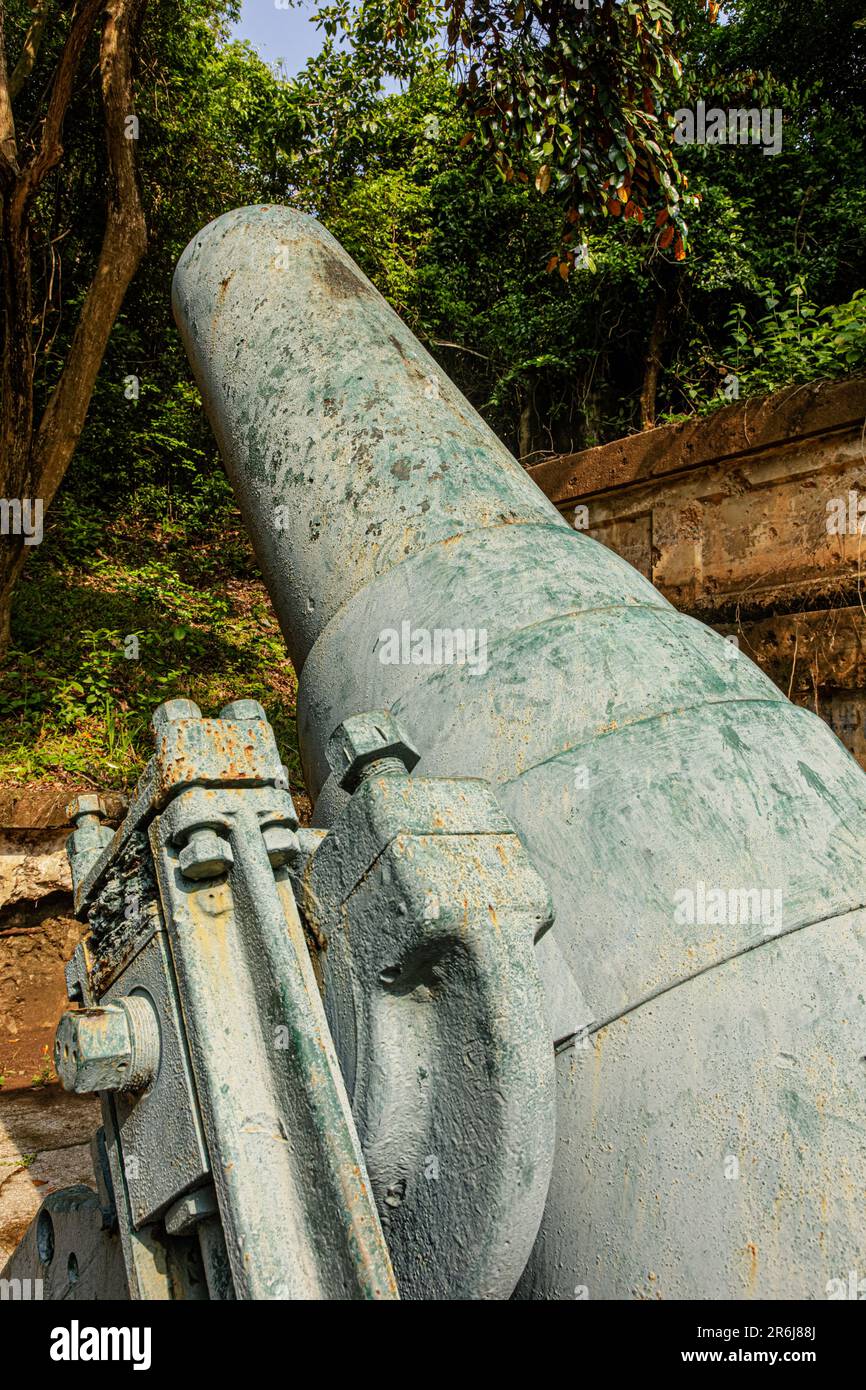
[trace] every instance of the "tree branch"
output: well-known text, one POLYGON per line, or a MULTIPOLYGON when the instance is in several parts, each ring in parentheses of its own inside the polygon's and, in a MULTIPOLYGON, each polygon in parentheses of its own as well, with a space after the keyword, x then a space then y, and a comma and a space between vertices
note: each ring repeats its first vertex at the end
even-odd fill
POLYGON ((22 172, 18 197, 23 208, 29 205, 51 168, 59 162, 63 152, 61 140, 63 122, 72 94, 75 78, 83 50, 103 5, 103 0, 82 0, 80 7, 76 7, 53 81, 39 147, 22 172))
MULTIPOLYGON (((34 379, 30 206, 48 172, 62 156, 61 132, 82 52, 102 8, 103 0, 82 0, 73 9, 70 25, 52 83, 40 143, 34 155, 19 168, 14 122, 5 57, 5 35, 0 28, 0 149, 0 181, 3 191, 2 240, 0 259, 2 266, 2 358, 0 362, 0 453, 6 485, 11 481, 18 495, 35 495, 29 490, 32 484, 33 384, 34 379)), ((6 8, 0 6, 0 25, 6 8)), ((19 553, 15 564, 23 563, 19 553)))
POLYGON ((135 141, 127 138, 126 120, 133 112, 132 41, 147 0, 108 0, 100 51, 100 62, 108 160, 108 204, 105 231, 96 272, 83 304, 63 371, 48 401, 34 442, 34 472, 45 507, 50 504, 78 442, 109 337, 127 288, 146 250, 147 232, 135 168, 135 141))
POLYGON ((5 8, 0 4, 0 171, 6 181, 16 176, 18 171, 17 160, 17 144, 7 72, 5 45, 5 8))
POLYGON ((18 96, 35 65, 44 32, 51 9, 51 0, 28 0, 33 14, 33 19, 27 31, 21 53, 9 81, 9 94, 12 102, 18 96))
POLYGON ((453 342, 444 340, 430 340, 434 346, 445 347, 466 353, 477 357, 488 362, 490 358, 475 350, 453 342))

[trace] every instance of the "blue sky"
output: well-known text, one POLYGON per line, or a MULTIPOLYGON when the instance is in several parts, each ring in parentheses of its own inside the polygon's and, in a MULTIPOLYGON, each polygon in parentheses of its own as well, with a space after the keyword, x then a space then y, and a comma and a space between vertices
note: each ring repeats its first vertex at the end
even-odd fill
POLYGON ((300 7, 278 8, 275 0, 243 0, 241 20, 234 30, 237 37, 248 40, 268 63, 274 64, 281 58, 288 74, 295 74, 303 67, 308 57, 318 52, 322 45, 322 35, 309 20, 314 8, 313 0, 302 0, 300 7))

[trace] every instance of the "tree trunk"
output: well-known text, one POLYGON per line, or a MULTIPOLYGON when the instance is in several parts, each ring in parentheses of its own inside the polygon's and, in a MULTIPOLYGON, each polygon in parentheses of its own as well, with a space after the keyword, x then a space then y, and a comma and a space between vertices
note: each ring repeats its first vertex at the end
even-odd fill
POLYGON ((518 459, 522 461, 528 458, 532 452, 532 420, 533 410, 531 396, 527 395, 520 411, 518 427, 518 459))
POLYGON ((0 594, 0 652, 7 650, 10 642, 11 634, 11 614, 13 586, 9 586, 6 591, 0 594))
MULTIPOLYGON (((40 499, 44 513, 53 499, 77 446, 109 337, 127 289, 146 249, 146 227, 136 176, 133 140, 127 138, 127 120, 133 113, 132 53, 135 34, 147 0, 78 0, 52 83, 38 146, 20 166, 9 90, 0 7, 0 191, 2 195, 2 361, 0 365, 0 495, 7 499, 40 499), (29 217, 33 202, 49 171, 62 159, 62 127, 84 48, 103 8, 105 15, 100 45, 100 72, 105 124, 108 176, 106 225, 96 272, 83 303, 64 366, 39 422, 34 421, 33 391, 35 371, 29 217)), ((22 536, 7 535, 0 546, 0 653, 9 645, 12 594, 27 555, 22 536)))
POLYGON ((658 287, 652 324, 644 364, 644 372, 640 400, 640 420, 642 429, 654 428, 656 421, 656 407, 659 377, 662 369, 661 356, 668 334, 675 291, 674 283, 669 280, 658 287))

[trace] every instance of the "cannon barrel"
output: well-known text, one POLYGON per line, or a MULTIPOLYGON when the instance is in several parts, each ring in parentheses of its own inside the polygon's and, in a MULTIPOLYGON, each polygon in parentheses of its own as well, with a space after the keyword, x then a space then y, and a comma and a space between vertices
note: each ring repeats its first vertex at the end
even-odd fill
POLYGON ((368 710, 389 709, 421 755, 418 775, 487 778, 552 894, 557 919, 537 948, 557 1074, 557 1135, 552 1177, 535 1244, 514 1296, 528 1298, 821 1298, 861 1260, 866 1240, 866 972, 864 968, 866 779, 820 718, 792 704, 736 647, 674 608, 628 563, 566 523, 330 234, 314 219, 281 207, 259 206, 225 214, 196 236, 178 263, 173 290, 176 317, 298 676, 299 747, 317 825, 327 828, 346 800, 326 761, 328 738, 341 721, 368 710))

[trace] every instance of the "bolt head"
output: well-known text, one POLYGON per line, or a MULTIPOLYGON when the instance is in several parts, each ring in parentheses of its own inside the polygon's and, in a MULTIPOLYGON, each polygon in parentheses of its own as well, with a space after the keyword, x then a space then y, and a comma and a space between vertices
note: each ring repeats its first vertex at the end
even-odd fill
POLYGON ((168 1235, 178 1235, 187 1234, 201 1221, 218 1214, 218 1207, 214 1190, 212 1185, 182 1196, 165 1214, 165 1225, 168 1235))
POLYGON ((229 703, 220 711, 219 718, 224 720, 243 721, 268 721, 264 708, 258 701, 250 699, 241 699, 229 703))
POLYGON ((63 1014, 56 1032, 54 1055, 55 1069, 65 1089, 80 1094, 98 1091, 123 1089, 128 1082, 132 1063, 133 1045, 128 1019, 123 1009, 116 1005, 107 1005, 63 1014))
POLYGON ((94 793, 83 793, 72 800, 66 807, 66 815, 71 822, 85 815, 95 815, 103 819, 107 817, 107 810, 101 796, 94 793))
POLYGON ((400 761, 408 774, 417 764, 421 756, 402 731, 394 717, 386 711, 376 711, 350 717, 339 724, 330 737, 326 752, 328 764, 341 786, 351 793, 357 788, 365 770, 371 763, 387 758, 394 758, 400 761))
POLYGON ((180 852, 179 863, 181 871, 185 877, 193 881, 199 881, 214 878, 226 871, 234 861, 230 844, 213 830, 196 830, 191 836, 188 843, 180 852))
POLYGON ((298 854, 298 843, 297 836, 288 825, 273 824, 264 828, 262 833, 265 846, 271 866, 275 868, 282 866, 298 854))

